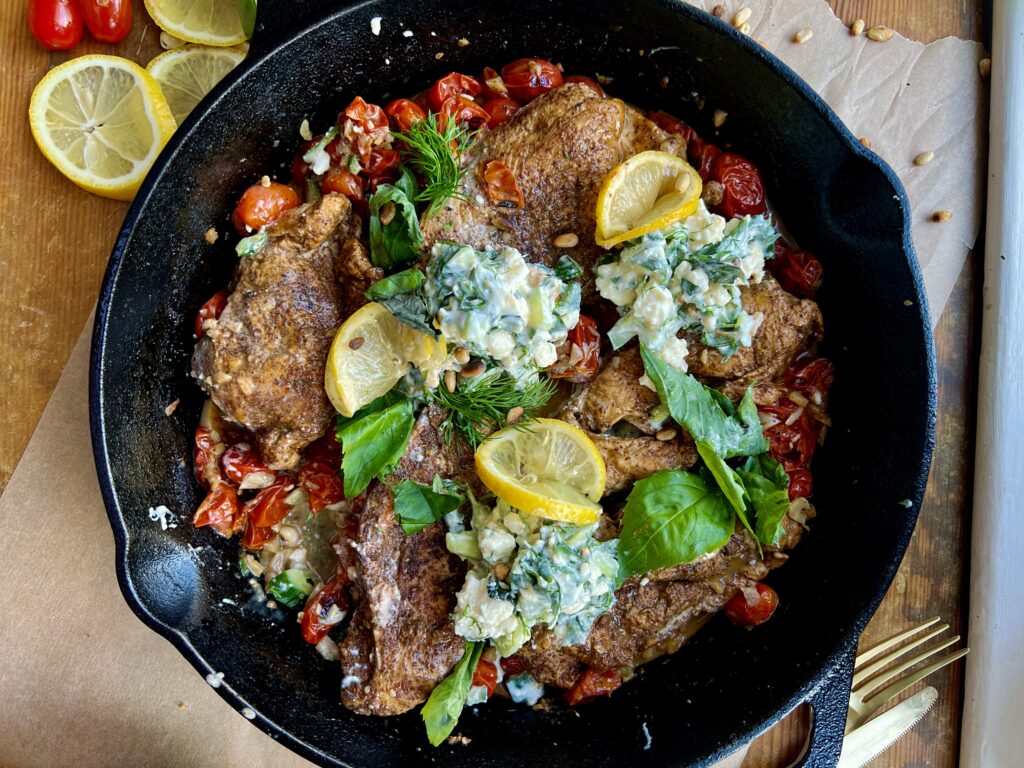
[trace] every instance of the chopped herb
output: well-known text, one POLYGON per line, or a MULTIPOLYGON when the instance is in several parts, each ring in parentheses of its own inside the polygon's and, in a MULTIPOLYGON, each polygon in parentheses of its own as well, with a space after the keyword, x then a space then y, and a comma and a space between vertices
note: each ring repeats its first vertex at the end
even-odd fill
POLYGON ((435 215, 450 198, 466 200, 465 195, 458 190, 465 171, 460 162, 460 157, 476 139, 478 133, 456 120, 448 120, 444 128, 440 128, 435 113, 428 113, 426 118, 413 124, 407 132, 395 134, 405 144, 401 151, 408 159, 409 165, 424 178, 424 187, 415 197, 415 201, 429 203, 425 215, 429 217, 435 215))
POLYGON ((251 256, 260 250, 268 240, 268 235, 264 232, 259 232, 255 234, 241 239, 236 246, 236 255, 241 258, 251 256))
POLYGON ((567 255, 562 255, 553 269, 554 275, 563 281, 568 281, 580 277, 583 273, 583 269, 577 262, 567 255))
POLYGON ((267 588, 267 593, 289 608, 297 608, 303 604, 308 596, 313 590, 315 582, 315 577, 310 571, 302 569, 289 569, 280 573, 272 579, 267 588))

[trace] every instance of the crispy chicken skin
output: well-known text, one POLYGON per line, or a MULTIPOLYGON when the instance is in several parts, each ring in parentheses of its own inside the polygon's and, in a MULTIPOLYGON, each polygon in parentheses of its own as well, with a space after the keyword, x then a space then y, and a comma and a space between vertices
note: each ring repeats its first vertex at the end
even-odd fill
POLYGON ((219 319, 206 321, 204 334, 197 343, 192 362, 192 374, 227 418, 253 431, 265 462, 275 470, 295 468, 301 450, 324 433, 335 415, 323 386, 324 367, 333 335, 343 318, 344 295, 340 277, 339 253, 359 234, 359 221, 345 196, 330 194, 317 201, 289 211, 266 229, 269 240, 257 253, 241 259, 233 280, 233 290, 219 319))

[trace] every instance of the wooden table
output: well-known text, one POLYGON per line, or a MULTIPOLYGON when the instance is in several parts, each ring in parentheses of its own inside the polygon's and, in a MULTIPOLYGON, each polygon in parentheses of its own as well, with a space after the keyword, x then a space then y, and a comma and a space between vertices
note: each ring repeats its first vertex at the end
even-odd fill
MULTIPOLYGON (((0 70, 5 74, 0 90, 0 133, 7 172, 0 194, 3 246, 0 256, 0 337, 3 341, 5 406, 0 412, 0 491, 6 486, 96 299, 106 260, 127 205, 91 196, 64 179, 38 152, 28 130, 27 111, 30 91, 48 68, 65 60, 69 54, 47 53, 32 40, 25 22, 25 3, 10 1, 0 5, 0 30, 5 44, 0 51, 0 70)), ((918 528, 897 578, 864 637, 868 644, 924 618, 941 614, 957 632, 964 633, 968 493, 970 488, 975 392, 975 263, 972 258, 965 267, 936 331, 940 371, 938 441, 932 474, 918 528)), ((927 42, 950 34, 980 41, 983 33, 982 0, 829 0, 838 15, 848 22, 861 16, 870 24, 885 24, 912 38, 927 42)), ((957 665, 929 679, 941 695, 935 711, 914 731, 874 764, 881 766, 957 766, 963 666, 957 665)), ((786 766, 799 751, 806 734, 806 713, 799 710, 753 745, 744 766, 786 766)), ((159 52, 158 31, 136 1, 136 24, 128 40, 113 47, 86 40, 73 54, 98 52, 120 54, 144 63, 159 52)))

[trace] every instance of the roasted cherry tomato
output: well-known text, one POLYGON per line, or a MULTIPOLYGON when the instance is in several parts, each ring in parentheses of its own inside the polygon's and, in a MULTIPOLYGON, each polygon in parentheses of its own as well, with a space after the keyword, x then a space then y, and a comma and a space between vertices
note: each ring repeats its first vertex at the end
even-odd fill
POLYGON ((279 475, 272 483, 258 492, 255 497, 245 504, 244 511, 248 519, 257 527, 268 527, 279 523, 288 513, 291 507, 286 500, 287 495, 294 487, 294 481, 289 475, 279 475))
POLYGON ((570 706, 574 706, 599 696, 608 695, 621 686, 622 682, 621 678, 615 670, 598 670, 589 666, 577 682, 567 693, 567 699, 570 706))
POLYGON ((789 481, 788 496, 791 502, 798 498, 807 498, 813 493, 813 477, 811 471, 807 468, 799 468, 788 471, 789 481))
POLYGON ((226 483, 219 483, 212 488, 196 512, 193 521, 195 527, 210 525, 221 535, 228 537, 240 531, 245 522, 244 511, 240 509, 237 493, 234 487, 226 483))
POLYGON ((201 426, 196 429, 194 441, 193 457, 194 461, 194 471, 197 481, 207 490, 222 480, 219 464, 219 457, 224 450, 224 444, 214 439, 210 429, 201 426))
MULTIPOLYGON (((372 133, 388 126, 388 119, 383 108, 377 105, 368 103, 361 97, 357 96, 344 110, 341 117, 351 120, 366 134, 372 133)), ((339 128, 344 133, 344 119, 339 119, 339 128)))
POLYGON ((431 110, 439 113, 447 101, 454 96, 465 95, 471 100, 483 91, 483 86, 479 81, 472 77, 458 73, 452 72, 436 81, 427 92, 427 100, 431 110))
POLYGON ((484 187, 488 197, 492 203, 499 207, 506 208, 523 208, 524 204, 523 194, 512 171, 501 161, 493 160, 486 163, 483 172, 484 187))
POLYGON ((758 407, 759 412, 772 416, 778 422, 764 429, 764 436, 769 442, 769 454, 783 465, 787 472, 795 469, 806 468, 809 464, 815 450, 820 429, 818 422, 811 417, 806 410, 802 410, 797 414, 799 407, 784 395, 776 405, 758 407))
POLYGON ((340 459, 341 449, 334 429, 328 429, 326 433, 311 444, 305 450, 303 456, 307 462, 317 461, 322 462, 332 468, 337 469, 340 465, 340 459))
POLYGON ((756 583, 754 587, 756 601, 752 593, 748 602, 749 590, 737 592, 724 608, 725 615, 735 624, 745 627, 753 627, 764 623, 772 616, 779 604, 779 598, 774 589, 762 583, 756 583))
POLYGON ((284 212, 299 205, 298 194, 289 186, 274 182, 265 187, 261 184, 254 184, 245 191, 239 200, 232 215, 232 220, 237 231, 242 235, 247 235, 276 220, 284 212))
POLYGON ((441 130, 445 129, 449 121, 453 119, 458 122, 467 125, 470 129, 475 130, 486 125, 490 117, 489 113, 469 98, 461 95, 455 95, 445 101, 438 114, 438 123, 441 130))
POLYGON ((482 74, 482 80, 488 91, 492 94, 503 96, 508 96, 508 90, 498 72, 489 67, 484 67, 482 74))
POLYGON ((693 129, 689 125, 669 114, 661 111, 655 111, 647 114, 647 118, 667 132, 681 135, 687 143, 688 158, 691 154, 689 150, 693 148, 694 144, 703 145, 704 143, 693 129))
POLYGON ((783 381, 789 389, 798 391, 805 395, 809 400, 817 405, 822 404, 834 378, 834 369, 832 364, 828 359, 807 354, 803 354, 793 361, 783 374, 783 381))
POLYGON ((196 315, 194 331, 197 337, 201 337, 204 333, 203 323, 207 320, 211 320, 219 318, 225 308, 228 295, 228 291, 219 291, 212 296, 200 309, 196 315))
POLYGON ((502 658, 499 662, 502 668, 505 677, 509 677, 523 672, 527 670, 527 665, 518 655, 512 657, 502 658))
POLYGON ((786 291, 803 298, 813 298, 822 281, 823 271, 822 265, 811 253, 791 247, 781 240, 777 240, 774 247, 774 258, 766 262, 766 267, 786 291))
POLYGON ((310 169, 302 157, 316 144, 316 138, 304 143, 293 159, 290 167, 292 183, 302 187, 309 175, 310 169))
POLYGON ((271 527, 259 527, 254 524, 251 518, 247 518, 243 517, 244 525, 244 533, 241 540, 242 547, 252 550, 259 550, 276 536, 275 530, 271 527))
POLYGON ((488 113, 489 117, 486 124, 488 128, 493 128, 509 119, 513 115, 520 109, 519 103, 509 97, 497 95, 491 95, 482 102, 481 107, 488 113))
MULTIPOLYGON (((257 448, 248 442, 241 442, 231 445, 226 449, 221 457, 220 462, 224 475, 230 482, 241 486, 248 476, 258 473, 269 475, 274 474, 263 461, 257 448)), ((264 487, 262 486, 249 486, 253 487, 264 487)))
POLYGON ((396 150, 384 148, 375 148, 370 153, 363 170, 368 177, 385 177, 391 180, 397 179, 401 157, 396 150))
POLYGON ((582 383, 592 380, 597 374, 600 363, 600 351, 601 337, 595 321, 591 318, 580 314, 578 324, 568 332, 566 342, 559 347, 559 359, 546 370, 549 378, 562 378, 574 383, 582 383))
POLYGON ((740 155, 729 152, 722 152, 715 159, 711 167, 711 178, 721 183, 724 189, 722 202, 715 207, 719 213, 728 219, 764 213, 766 209, 764 185, 759 173, 754 165, 740 155))
POLYGON ((533 58, 518 59, 504 66, 501 71, 501 76, 510 96, 523 103, 527 103, 537 97, 563 84, 562 74, 555 65, 546 60, 533 58))
POLYGON ((28 25, 32 35, 41 45, 51 50, 69 50, 78 45, 83 35, 84 23, 82 11, 76 0, 30 0, 27 15, 28 25))
POLYGON ((352 173, 346 168, 332 167, 321 181, 321 190, 324 194, 333 193, 341 194, 352 200, 361 199, 363 195, 364 183, 363 179, 352 173))
POLYGON ((705 142, 698 138, 688 143, 687 150, 687 157, 690 164, 698 173, 703 181, 713 180, 712 168, 721 152, 715 145, 705 142))
POLYGON ((336 626, 343 621, 352 604, 347 589, 349 582, 347 576, 339 572, 334 578, 313 592, 309 597, 303 610, 301 621, 301 629, 303 637, 308 643, 316 645, 336 626))
POLYGON ((317 515, 324 507, 341 502, 344 498, 343 483, 336 471, 326 464, 318 461, 312 461, 305 464, 300 470, 298 476, 298 483, 307 494, 311 512, 317 515))
POLYGON ((385 107, 385 112, 389 119, 390 127, 395 131, 406 132, 416 123, 426 118, 426 111, 415 102, 409 99, 401 98, 393 101, 385 107))
POLYGON ((96 40, 107 43, 116 43, 125 39, 132 27, 132 5, 131 0, 78 0, 82 10, 85 24, 91 34, 96 40))
POLYGON ((485 659, 480 658, 474 671, 471 684, 474 686, 484 686, 487 690, 487 697, 490 698, 497 683, 497 669, 495 664, 485 659))
POLYGON ((601 85, 597 82, 589 77, 578 75, 572 75, 564 78, 564 83, 575 83, 589 87, 592 90, 599 96, 603 98, 606 95, 601 85))

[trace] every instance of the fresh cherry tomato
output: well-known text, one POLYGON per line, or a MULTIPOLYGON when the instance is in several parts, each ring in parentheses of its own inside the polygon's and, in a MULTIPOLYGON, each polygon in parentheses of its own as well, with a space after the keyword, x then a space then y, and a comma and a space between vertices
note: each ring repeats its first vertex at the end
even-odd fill
POLYGON ((343 621, 351 606, 351 601, 347 588, 350 580, 340 571, 333 579, 320 587, 310 595, 303 610, 300 627, 303 637, 309 644, 317 645, 336 626, 343 621))
POLYGON ((91 34, 96 40, 107 43, 118 43, 126 38, 132 27, 132 5, 131 0, 78 0, 82 10, 85 24, 91 34))
POLYGON ((466 124, 470 129, 474 130, 486 125, 490 118, 490 114, 468 97, 456 94, 445 101, 438 114, 438 124, 443 132, 449 121, 453 119, 458 122, 466 124))
POLYGON ((600 97, 605 97, 605 93, 601 85, 594 80, 588 77, 579 75, 572 75, 564 78, 564 83, 575 83, 589 87, 592 90, 600 97))
POLYGON ((621 678, 615 670, 599 670, 588 667, 577 682, 567 693, 568 702, 571 707, 600 696, 608 695, 621 686, 622 682, 621 678))
MULTIPOLYGON (((352 121, 365 133, 369 134, 387 127, 388 119, 384 110, 380 106, 368 103, 361 97, 357 96, 343 111, 342 116, 352 121)), ((339 120, 339 128, 344 134, 344 120, 339 120)))
POLYGON ((223 290, 216 293, 201 307, 196 316, 194 331, 197 337, 204 335, 204 331, 203 324, 205 320, 209 320, 218 319, 224 310, 228 296, 228 292, 223 290))
POLYGON ((555 65, 546 60, 533 58, 525 58, 514 61, 504 66, 501 71, 503 81, 511 96, 523 103, 527 103, 541 95, 563 84, 562 74, 555 65))
POLYGON ((229 481, 237 485, 242 485, 248 476, 257 473, 273 474, 263 461, 257 448, 246 441, 231 445, 226 449, 221 457, 220 462, 224 475, 229 481))
POLYGON ((813 477, 811 471, 806 468, 800 468, 787 471, 789 478, 788 496, 790 501, 800 498, 807 498, 813 493, 813 477))
POLYGON ((218 483, 210 491, 196 512, 193 521, 195 527, 211 526, 222 536, 228 537, 239 531, 244 523, 244 513, 240 508, 237 492, 234 487, 226 483, 218 483))
POLYGON ((270 527, 280 522, 288 513, 292 506, 286 502, 287 495, 294 487, 294 480, 290 476, 281 474, 272 483, 261 490, 249 501, 245 504, 244 511, 248 519, 257 527, 270 527))
POLYGON ((783 374, 784 383, 789 389, 799 391, 817 405, 822 404, 824 397, 831 385, 834 378, 834 369, 832 364, 828 359, 807 354, 803 354, 794 360, 783 374))
POLYGON ((244 532, 241 541, 242 546, 248 549, 256 551, 260 550, 265 544, 274 539, 276 532, 272 527, 260 527, 255 525, 250 517, 243 517, 244 527, 244 532))
POLYGON ((193 448, 194 472, 197 480, 204 488, 208 489, 222 481, 219 463, 219 457, 224 450, 224 445, 213 437, 210 429, 201 426, 196 429, 193 448))
POLYGON ((472 77, 458 73, 452 72, 436 81, 427 92, 427 98, 429 106, 432 111, 440 113, 445 103, 451 98, 456 96, 465 95, 471 100, 483 91, 483 86, 479 81, 472 77))
POLYGON ((232 215, 232 220, 238 232, 243 235, 247 235, 276 220, 284 212, 299 205, 298 195, 293 188, 283 184, 272 182, 267 187, 255 183, 245 191, 239 200, 232 215))
POLYGON ((601 337, 595 321, 591 318, 580 314, 578 324, 568 332, 566 342, 559 347, 559 358, 547 371, 549 377, 565 379, 574 383, 582 383, 592 380, 597 374, 600 364, 600 351, 601 337))
POLYGON ((400 132, 406 132, 416 123, 426 118, 426 111, 415 102, 409 99, 401 98, 390 102, 385 108, 385 112, 388 117, 392 130, 400 132))
POLYGON ((497 669, 495 664, 485 659, 480 658, 474 671, 471 684, 474 686, 484 686, 487 690, 487 697, 490 698, 497 683, 497 669))
POLYGON ((779 598, 774 589, 762 583, 758 583, 754 585, 757 595, 757 600, 750 604, 744 591, 737 592, 724 608, 725 615, 735 624, 745 627, 753 627, 764 623, 772 616, 779 604, 779 598))
POLYGON ((501 161, 493 160, 486 163, 483 173, 484 187, 488 197, 495 206, 505 208, 523 208, 524 204, 523 194, 511 170, 501 161))
POLYGON ((774 247, 775 257, 767 261, 765 265, 786 291, 803 298, 813 298, 822 281, 823 271, 822 265, 811 253, 791 247, 781 240, 777 240, 774 247))
POLYGON ((711 167, 711 178, 721 183, 724 189, 722 202, 715 207, 719 213, 728 219, 764 213, 766 209, 764 185, 759 173, 754 165, 740 155, 729 152, 722 152, 715 159, 711 167))
POLYGON ((689 149, 694 142, 699 142, 703 144, 696 132, 688 125, 673 116, 661 111, 654 111, 647 114, 647 118, 667 132, 682 135, 686 142, 689 149))
POLYGON ((486 124, 488 128, 493 128, 509 119, 513 115, 520 109, 520 104, 509 97, 497 95, 493 95, 486 98, 481 105, 482 109, 488 113, 489 117, 486 124))
POLYGON ((324 194, 333 193, 338 193, 347 197, 351 200, 362 199, 363 195, 364 183, 362 178, 352 173, 347 168, 331 167, 321 182, 321 190, 324 194))
POLYGON ((51 50, 70 50, 77 46, 83 36, 84 22, 82 11, 76 0, 30 0, 27 15, 28 25, 32 35, 41 45, 51 50))
POLYGON ((307 494, 311 512, 317 515, 324 507, 341 502, 344 498, 343 483, 336 471, 326 464, 318 461, 312 461, 305 464, 300 470, 298 476, 298 483, 307 494))

